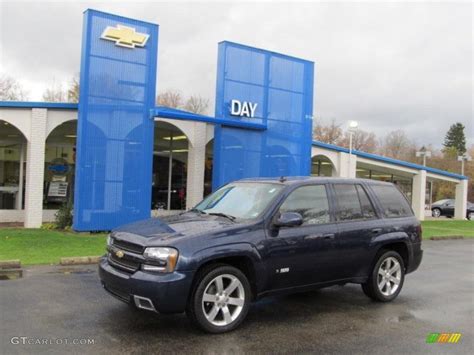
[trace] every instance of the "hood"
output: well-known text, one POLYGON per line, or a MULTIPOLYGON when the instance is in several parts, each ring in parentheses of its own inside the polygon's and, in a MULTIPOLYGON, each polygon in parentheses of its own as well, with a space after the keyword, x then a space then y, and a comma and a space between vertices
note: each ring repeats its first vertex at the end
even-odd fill
POLYGON ((219 232, 231 226, 238 224, 217 216, 202 215, 190 212, 181 214, 159 218, 152 218, 124 225, 115 229, 113 232, 114 236, 120 239, 126 239, 133 242, 134 236, 141 240, 141 244, 147 244, 159 242, 167 242, 174 241, 186 237, 186 238, 205 234, 219 232))

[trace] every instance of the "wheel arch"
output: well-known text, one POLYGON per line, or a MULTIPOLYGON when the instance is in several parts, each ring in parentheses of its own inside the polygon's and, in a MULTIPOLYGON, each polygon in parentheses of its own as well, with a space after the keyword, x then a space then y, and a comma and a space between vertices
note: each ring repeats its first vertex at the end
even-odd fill
POLYGON ((391 241, 387 241, 379 246, 377 250, 373 263, 374 266, 378 259, 383 252, 392 250, 398 253, 401 257, 403 261, 404 265, 405 271, 407 270, 410 262, 410 249, 407 242, 404 240, 395 240, 391 241))
POLYGON ((260 283, 257 277, 257 274, 264 274, 264 271, 260 256, 257 251, 253 249, 249 243, 245 246, 240 246, 240 251, 234 250, 233 252, 229 252, 228 246, 226 247, 217 249, 213 248, 211 250, 207 249, 205 252, 206 256, 201 257, 199 262, 197 264, 196 271, 193 278, 191 289, 194 290, 195 287, 205 269, 210 268, 215 265, 230 265, 240 270, 247 278, 250 284, 252 293, 252 299, 255 299, 260 289, 260 283))

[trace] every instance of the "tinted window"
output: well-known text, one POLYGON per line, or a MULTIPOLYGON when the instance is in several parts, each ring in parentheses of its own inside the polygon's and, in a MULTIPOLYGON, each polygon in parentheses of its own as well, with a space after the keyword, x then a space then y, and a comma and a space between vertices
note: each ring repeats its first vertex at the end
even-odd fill
POLYGON ((360 185, 356 185, 357 190, 362 212, 363 217, 368 219, 373 218, 376 216, 375 211, 364 188, 360 185))
POLYGON ((303 219, 303 225, 328 223, 330 220, 328 200, 325 185, 313 185, 311 186, 304 186, 296 189, 290 194, 280 208, 280 212, 296 212, 302 215, 303 219))
POLYGON ((338 220, 342 221, 349 220, 363 219, 362 209, 359 200, 357 191, 355 185, 350 184, 346 184, 340 185, 336 184, 334 186, 338 207, 336 215, 338 220))
POLYGON ((407 201, 400 191, 396 187, 392 185, 372 185, 371 187, 377 196, 378 200, 379 200, 383 210, 384 216, 390 218, 400 217, 411 216, 413 215, 410 207, 407 201))

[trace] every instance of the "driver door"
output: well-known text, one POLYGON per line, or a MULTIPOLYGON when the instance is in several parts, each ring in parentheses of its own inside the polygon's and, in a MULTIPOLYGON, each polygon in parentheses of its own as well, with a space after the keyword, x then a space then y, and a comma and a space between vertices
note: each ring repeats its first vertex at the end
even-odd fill
POLYGON ((270 227, 266 241, 267 263, 270 274, 269 281, 272 290, 312 284, 332 280, 332 262, 335 256, 335 237, 337 229, 330 212, 327 186, 323 184, 300 186, 290 193, 280 206, 274 218, 278 218, 281 212, 297 212, 303 217, 303 225, 291 227, 270 227))

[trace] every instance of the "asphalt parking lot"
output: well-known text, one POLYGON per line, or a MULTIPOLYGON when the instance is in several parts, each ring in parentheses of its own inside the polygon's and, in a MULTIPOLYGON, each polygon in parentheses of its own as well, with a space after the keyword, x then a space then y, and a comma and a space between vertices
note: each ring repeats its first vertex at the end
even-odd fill
POLYGON ((474 239, 449 241, 428 241, 424 243, 425 257, 420 269, 407 277, 401 294, 395 302, 388 304, 374 303, 364 296, 358 285, 339 286, 312 292, 262 300, 253 306, 246 321, 236 332, 220 335, 206 335, 194 329, 184 315, 162 316, 130 309, 104 292, 99 284, 95 266, 69 268, 45 266, 28 268, 23 279, 0 281, 0 354, 45 353, 51 354, 76 353, 102 353, 109 352, 132 353, 253 353, 382 353, 400 354, 411 353, 473 353, 474 264, 473 259, 474 239), (462 338, 458 344, 426 344, 426 335, 433 332, 462 332, 462 338), (12 337, 22 337, 30 339, 48 339, 49 344, 23 345, 17 338, 11 343, 12 337), (69 342, 92 339, 94 343, 86 345, 65 344, 65 338, 69 342))

